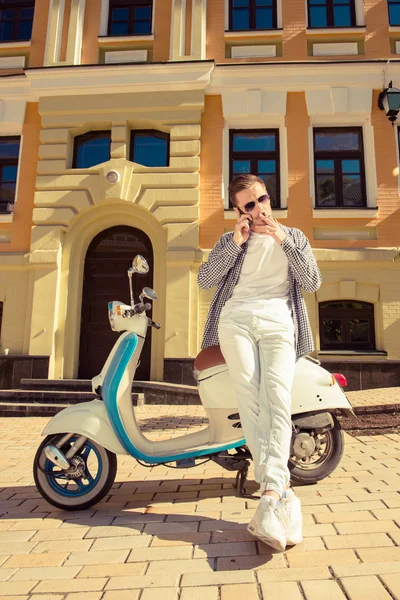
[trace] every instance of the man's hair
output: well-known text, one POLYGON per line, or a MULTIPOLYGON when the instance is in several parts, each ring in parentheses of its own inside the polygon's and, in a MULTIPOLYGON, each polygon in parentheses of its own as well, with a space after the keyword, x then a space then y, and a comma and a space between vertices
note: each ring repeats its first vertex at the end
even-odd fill
POLYGON ((237 205, 236 197, 236 193, 249 188, 256 183, 260 183, 266 190, 265 182, 259 177, 255 175, 251 174, 242 174, 235 177, 230 184, 228 190, 231 203, 235 206, 237 205))

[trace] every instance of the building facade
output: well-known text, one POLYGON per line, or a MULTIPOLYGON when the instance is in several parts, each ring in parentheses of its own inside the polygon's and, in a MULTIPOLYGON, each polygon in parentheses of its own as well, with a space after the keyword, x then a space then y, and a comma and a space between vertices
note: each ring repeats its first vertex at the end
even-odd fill
POLYGON ((0 0, 0 285, 1 351, 10 358, 29 357, 33 375, 35 360, 48 360, 48 378, 89 378, 97 373, 115 338, 107 323, 107 302, 112 299, 129 300, 126 272, 135 253, 146 255, 152 270, 146 279, 137 278, 137 293, 144 284, 154 287, 160 298, 154 302, 153 316, 163 327, 149 337, 139 375, 144 379, 181 381, 198 351, 212 291, 198 290, 196 280, 199 267, 221 234, 234 228, 235 216, 226 194, 229 181, 236 173, 254 172, 265 180, 273 202, 273 214, 282 224, 302 228, 314 249, 324 280, 317 294, 305 294, 319 360, 347 363, 354 376, 353 387, 366 386, 372 373, 384 375, 381 385, 400 385, 400 262, 395 260, 400 242, 399 129, 378 105, 379 93, 392 82, 400 87, 400 1, 388 0, 78 0, 0 0))

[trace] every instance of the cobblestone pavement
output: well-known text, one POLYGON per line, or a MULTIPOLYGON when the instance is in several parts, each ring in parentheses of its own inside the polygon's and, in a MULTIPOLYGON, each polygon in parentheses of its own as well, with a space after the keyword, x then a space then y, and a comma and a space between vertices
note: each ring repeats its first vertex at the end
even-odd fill
MULTIPOLYGON (((211 462, 186 470, 159 467, 148 469, 125 457, 119 457, 116 483, 108 496, 89 511, 70 513, 58 511, 40 498, 33 483, 32 462, 46 418, 2 418, 0 424, 0 599, 40 600, 277 600, 391 600, 400 598, 400 434, 353 438, 346 435, 345 454, 339 467, 329 478, 316 485, 295 488, 302 501, 305 522, 303 543, 282 553, 273 552, 246 532, 246 527, 255 509, 257 500, 238 498, 233 487, 234 476, 211 462)), ((157 440, 205 426, 204 410, 198 406, 147 406, 136 410, 148 437, 157 440)))
POLYGON ((382 388, 348 392, 346 394, 353 406, 357 407, 362 406, 378 405, 382 406, 383 405, 400 404, 400 387, 391 387, 387 388, 382 388))

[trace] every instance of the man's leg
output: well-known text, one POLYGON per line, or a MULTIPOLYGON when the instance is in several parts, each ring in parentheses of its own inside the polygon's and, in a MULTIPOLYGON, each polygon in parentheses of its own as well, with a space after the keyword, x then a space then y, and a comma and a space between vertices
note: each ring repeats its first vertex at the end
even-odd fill
POLYGON ((231 380, 235 390, 244 437, 252 455, 256 451, 259 411, 260 369, 257 344, 248 325, 252 318, 244 318, 240 321, 236 320, 227 320, 220 323, 219 330, 220 347, 227 364, 231 380))
POLYGON ((289 486, 290 476, 288 468, 292 430, 291 417, 291 391, 294 373, 295 357, 293 329, 292 322, 284 318, 282 323, 260 318, 258 327, 259 343, 260 370, 261 374, 259 403, 260 407, 257 435, 258 441, 257 445, 258 453, 255 459, 255 464, 257 471, 257 478, 260 482, 262 492, 268 493, 275 492, 280 498, 285 488, 289 486))

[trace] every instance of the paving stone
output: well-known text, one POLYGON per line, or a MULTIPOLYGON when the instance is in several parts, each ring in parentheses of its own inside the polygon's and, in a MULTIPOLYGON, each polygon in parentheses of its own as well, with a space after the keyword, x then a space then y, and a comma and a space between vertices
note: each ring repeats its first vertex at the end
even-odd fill
POLYGON ((239 542, 237 543, 224 543, 208 544, 195 547, 194 558, 213 557, 232 556, 239 555, 243 556, 248 555, 256 555, 257 550, 255 542, 239 542))
POLYGON ((197 573, 183 574, 181 582, 181 587, 187 587, 230 584, 239 583, 249 583, 254 582, 254 576, 252 572, 247 570, 245 571, 223 571, 208 573, 197 573))
MULTIPOLYGON (((356 564, 359 562, 354 552, 349 549, 341 549, 339 550, 327 550, 312 552, 314 551, 306 552, 287 552, 287 557, 290 567, 304 567, 308 565, 313 565, 328 566, 334 564, 356 564)), ((372 550, 376 553, 376 550, 372 550)))
POLYGON ((9 580, 17 571, 17 569, 15 568, 1 568, 0 571, 0 582, 3 582, 9 580))
MULTIPOLYGON (((348 512, 343 512, 337 513, 328 512, 320 513, 317 511, 314 515, 315 520, 319 523, 342 523, 346 522, 365 521, 374 521, 375 519, 374 515, 370 512, 366 511, 361 511, 357 513, 357 519, 355 519, 354 511, 348 512)), ((400 517, 400 510, 399 512, 399 519, 400 517)), ((387 519, 392 517, 386 517, 387 519)))
POLYGON ((90 578, 86 579, 55 580, 41 581, 34 589, 34 594, 45 593, 66 593, 73 592, 80 593, 92 591, 99 591, 103 589, 108 580, 105 578, 90 578))
MULTIPOLYGON (((100 600, 102 596, 102 592, 87 592, 83 593, 79 592, 77 593, 71 593, 66 596, 65 600, 100 600)), ((38 596, 38 600, 43 600, 43 596, 38 596)), ((52 597, 49 596, 49 600, 51 600, 52 597)))
POLYGON ((253 584, 222 585, 221 590, 221 600, 243 600, 244 597, 247 600, 259 600, 257 586, 255 583, 253 584))
POLYGON ((141 600, 177 600, 179 591, 178 588, 170 588, 161 587, 157 588, 144 589, 141 596, 141 600))
POLYGON ((124 550, 104 551, 74 552, 70 554, 68 559, 65 563, 66 566, 79 565, 96 565, 107 564, 124 563, 129 553, 129 548, 124 550))
POLYGON ((377 575, 389 573, 400 573, 400 562, 369 562, 365 563, 346 565, 330 565, 336 577, 356 576, 363 575, 377 575))
POLYGON ((303 596, 301 592, 297 583, 293 582, 272 582, 267 584, 261 584, 262 593, 264 598, 270 598, 276 600, 304 600, 303 596))
POLYGON ((134 589, 130 589, 128 590, 108 591, 102 596, 102 600, 138 600, 142 590, 134 589))
POLYGON ((219 571, 240 570, 259 569, 282 569, 286 568, 286 562, 283 554, 268 554, 249 556, 238 556, 217 558, 217 565, 216 570, 219 571))
POLYGON ((45 541, 37 543, 32 550, 32 553, 59 553, 60 549, 66 552, 84 552, 88 551, 93 544, 93 540, 72 540, 70 541, 63 541, 62 543, 53 541, 45 541))
MULTIPOLYGON (((151 536, 146 536, 142 535, 140 536, 128 536, 122 537, 100 538, 95 540, 91 548, 94 551, 109 550, 113 549, 118 550, 126 549, 143 548, 147 547, 150 543, 152 539, 151 536)), ((87 540, 88 542, 92 542, 94 540, 87 540)))
POLYGON ((20 595, 27 594, 37 585, 38 581, 7 581, 1 583, 1 593, 6 596, 15 596, 20 595))
POLYGON ((313 581, 302 581, 301 584, 305 594, 307 600, 320 600, 320 598, 324 598, 324 600, 346 600, 346 597, 337 582, 333 581, 319 580, 313 581))
POLYGON ((138 552, 137 548, 131 552, 128 557, 127 562, 134 562, 167 560, 177 560, 190 558, 193 549, 189 546, 175 546, 173 547, 159 547, 141 548, 138 552))
POLYGON ((360 558, 364 562, 377 562, 379 559, 379 562, 387 562, 400 561, 400 547, 394 547, 390 548, 379 548, 379 550, 366 548, 360 548, 357 552, 360 558))
MULTIPOLYGON (((120 577, 111 577, 106 586, 106 591, 111 590, 133 589, 153 587, 177 587, 179 583, 179 574, 170 574, 162 573, 164 574, 130 576, 120 577)), ((79 580, 83 582, 87 580, 79 580)))
POLYGON ((182 590, 180 600, 218 600, 219 592, 219 588, 216 586, 210 586, 203 588, 196 587, 190 588, 185 588, 182 590))
POLYGON ((367 533, 363 534, 354 534, 334 536, 324 536, 323 539, 328 550, 344 548, 375 548, 389 546, 393 546, 393 543, 385 533, 367 533))
POLYGON ((321 567, 286 568, 279 569, 263 570, 257 570, 257 578, 260 583, 274 582, 297 581, 328 580, 332 578, 332 576, 329 570, 325 565, 321 567))
POLYGON ((136 526, 136 528, 127 526, 103 526, 97 527, 97 526, 89 529, 84 535, 85 539, 98 538, 110 537, 114 537, 135 536, 140 534, 141 527, 136 526))
POLYGON ((178 560, 173 560, 155 561, 150 563, 148 568, 145 574, 151 575, 155 575, 163 573, 174 573, 178 574, 204 572, 209 572, 214 570, 214 563, 215 559, 190 559, 185 560, 182 559, 178 560))
POLYGON ((36 567, 20 568, 14 576, 13 575, 12 581, 46 580, 55 579, 59 580, 64 579, 72 579, 76 576, 80 569, 78 566, 67 567, 62 566, 60 567, 36 567))
POLYGON ((195 532, 189 533, 162 534, 162 537, 154 536, 152 541, 150 547, 173 546, 207 544, 210 540, 210 533, 206 532, 195 532))
POLYGON ((393 574, 382 574, 380 578, 384 585, 388 588, 390 593, 398 600, 400 597, 400 572, 393 574))
POLYGON ((79 578, 102 577, 113 577, 135 575, 143 575, 146 571, 148 564, 147 562, 139 562, 141 563, 117 564, 97 564, 85 566, 79 573, 77 577, 79 578))
POLYGON ((390 594, 386 591, 384 587, 377 577, 373 576, 358 576, 354 577, 346 577, 339 579, 344 588, 350 600, 392 600, 390 594))

